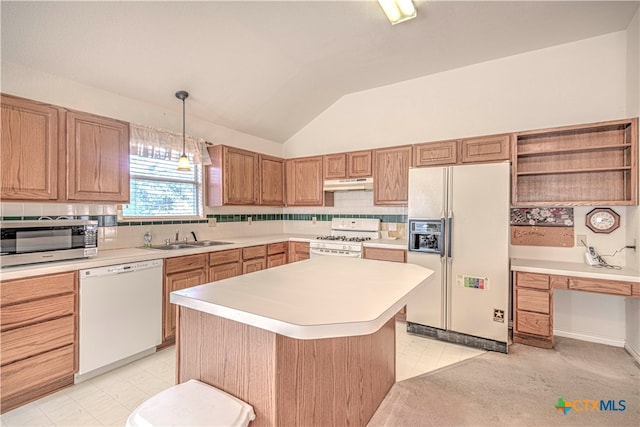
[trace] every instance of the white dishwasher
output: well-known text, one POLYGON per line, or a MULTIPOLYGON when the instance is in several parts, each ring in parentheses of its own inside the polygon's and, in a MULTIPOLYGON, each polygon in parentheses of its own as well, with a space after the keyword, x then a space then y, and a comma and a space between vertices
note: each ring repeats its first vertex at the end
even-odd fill
POLYGON ((90 269, 80 270, 79 291, 79 370, 75 377, 75 382, 79 382, 154 352, 157 345, 162 341, 162 260, 152 260, 90 269))

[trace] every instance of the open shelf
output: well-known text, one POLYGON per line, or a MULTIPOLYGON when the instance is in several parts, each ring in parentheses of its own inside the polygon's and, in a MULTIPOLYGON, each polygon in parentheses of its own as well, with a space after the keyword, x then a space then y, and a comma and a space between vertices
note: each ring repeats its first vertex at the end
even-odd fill
POLYGON ((603 145, 588 147, 579 147, 559 149, 555 149, 543 151, 518 152, 517 157, 543 156, 561 154, 576 153, 580 153, 599 152, 606 151, 610 150, 615 151, 623 149, 630 149, 632 144, 616 144, 614 145, 603 145))
POLYGON ((517 176, 538 175, 546 175, 569 174, 591 172, 621 171, 631 170, 631 166, 625 166, 621 167, 615 167, 593 168, 587 168, 567 170, 553 170, 535 171, 517 172, 517 176))
POLYGON ((634 205, 638 203, 637 186, 638 175, 637 170, 638 118, 524 132, 516 134, 514 146, 512 185, 512 205, 517 206, 531 205, 550 206, 597 205, 634 205))

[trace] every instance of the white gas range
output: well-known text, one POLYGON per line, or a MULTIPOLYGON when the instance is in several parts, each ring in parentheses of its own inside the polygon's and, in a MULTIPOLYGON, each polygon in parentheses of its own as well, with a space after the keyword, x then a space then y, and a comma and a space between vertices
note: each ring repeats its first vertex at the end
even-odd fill
POLYGON ((364 241, 380 239, 380 219, 342 218, 333 218, 331 225, 331 234, 328 236, 321 236, 310 242, 310 257, 325 256, 338 256, 359 258, 362 257, 362 246, 364 241))

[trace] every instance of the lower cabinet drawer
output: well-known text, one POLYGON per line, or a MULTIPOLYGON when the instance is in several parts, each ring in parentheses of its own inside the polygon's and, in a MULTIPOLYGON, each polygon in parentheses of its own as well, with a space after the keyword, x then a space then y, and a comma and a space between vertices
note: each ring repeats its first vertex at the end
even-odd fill
POLYGON ((73 375, 74 371, 74 346, 70 345, 52 351, 7 365, 3 367, 0 375, 1 393, 3 400, 25 391, 29 389, 33 389, 69 375, 73 375))
POLYGON ((228 250, 211 252, 209 255, 209 265, 212 266, 220 265, 235 262, 240 262, 242 258, 242 253, 241 249, 232 249, 228 250))
POLYGON ((524 287, 542 289, 549 289, 549 275, 534 273, 516 272, 516 283, 518 287, 524 287))
POLYGON ((75 309, 75 294, 68 294, 24 303, 11 305, 3 307, 0 311, 0 330, 12 329, 30 324, 41 322, 51 319, 73 314, 75 309))
POLYGON ((516 332, 545 336, 551 336, 550 319, 549 315, 528 312, 526 311, 516 310, 516 332))
POLYGON ((285 253, 287 252, 288 244, 288 242, 281 242, 277 243, 273 243, 268 245, 267 248, 267 255, 271 255, 285 253))
POLYGON ((257 246, 246 247, 242 249, 242 256, 243 260, 247 260, 255 258, 264 257, 266 256, 266 245, 259 245, 257 246))
POLYGON ((632 283, 628 282, 623 282, 613 281, 570 277, 569 280, 569 289, 614 295, 631 296, 632 294, 632 283))
POLYGON ((516 308, 519 310, 526 310, 545 314, 549 314, 550 310, 550 296, 548 291, 517 288, 516 291, 516 308))
POLYGON ((75 316, 67 316, 58 319, 7 331, 1 333, 0 337, 2 344, 2 350, 0 356, 0 364, 4 365, 42 353, 69 344, 73 344, 75 333, 75 316))

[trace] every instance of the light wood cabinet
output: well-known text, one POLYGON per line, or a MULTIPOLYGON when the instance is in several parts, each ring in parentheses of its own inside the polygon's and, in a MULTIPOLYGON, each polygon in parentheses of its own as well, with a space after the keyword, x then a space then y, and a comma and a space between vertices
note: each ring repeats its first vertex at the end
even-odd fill
POLYGON ((310 258, 310 250, 309 246, 310 246, 308 242, 300 242, 290 241, 288 251, 288 262, 290 263, 305 260, 310 258))
POLYGON ((231 250, 218 251, 209 253, 209 280, 213 282, 237 276, 242 274, 242 254, 241 249, 229 249, 231 250))
POLYGON ((284 187, 285 183, 284 172, 284 159, 264 155, 260 155, 260 194, 259 205, 284 206, 284 187))
POLYGON ((207 254, 197 254, 178 257, 166 258, 164 262, 163 303, 163 346, 167 345, 173 342, 175 338, 176 318, 176 306, 170 302, 170 293, 174 291, 207 283, 207 254))
POLYGON ((365 150, 345 153, 325 155, 323 160, 324 164, 324 179, 334 179, 353 178, 368 177, 372 176, 372 150, 365 150))
POLYGON ((2 163, 1 168, 2 185, 1 196, 2 200, 58 200, 59 119, 60 113, 59 109, 53 106, 10 96, 2 95, 1 100, 1 141, 2 163))
POLYGON ((637 151, 638 137, 637 130, 638 118, 523 132, 517 133, 514 146, 512 180, 512 204, 533 206, 614 205, 634 205, 638 203, 637 184, 638 180, 637 163, 638 156, 637 151))
POLYGON ((0 282, 0 340, 2 344, 0 355, 0 412, 4 412, 67 386, 73 384, 73 375, 77 370, 77 271, 0 282))
POLYGON ((223 145, 207 147, 212 164, 206 167, 206 206, 241 205, 257 205, 259 201, 260 180, 259 169, 259 155, 253 152, 223 145))
POLYGON ((124 122, 80 112, 68 111, 66 115, 66 129, 67 133, 66 144, 67 166, 67 199, 74 201, 129 202, 129 124, 124 122))
POLYGON ((364 246, 363 249, 363 258, 377 260, 395 262, 406 263, 407 254, 407 250, 398 249, 380 248, 364 246))
POLYGON ((125 203, 129 201, 129 123, 81 112, 71 111, 54 106, 2 94, 2 198, 6 200, 47 201, 65 201, 110 202, 125 203))
POLYGON ((550 290, 550 276, 545 274, 517 272, 514 275, 514 342, 518 342, 533 345, 544 348, 551 348, 553 344, 552 337, 553 294, 550 290))
POLYGON ((313 157, 296 158, 286 160, 285 164, 286 174, 286 198, 288 206, 312 206, 333 205, 333 193, 325 193, 323 190, 323 156, 311 156, 313 157))
POLYGON ((254 246, 246 247, 242 249, 242 270, 243 274, 245 274, 265 269, 267 266, 266 260, 267 250, 266 245, 258 245, 254 246))
POLYGON ((374 205, 391 205, 406 206, 408 201, 408 171, 411 164, 412 146, 401 146, 374 150, 374 157, 373 173, 374 179, 374 205))
POLYGON ((464 139, 460 141, 460 159, 461 163, 482 163, 509 160, 510 156, 510 146, 511 136, 508 134, 496 135, 464 139))
POLYGON ((435 166, 456 164, 458 160, 458 140, 452 140, 450 141, 431 142, 427 143, 417 144, 413 146, 413 163, 415 167, 435 166))
POLYGON ((347 177, 349 178, 372 177, 372 150, 365 150, 363 151, 347 152, 347 177))
POLYGON ((282 265, 287 264, 288 258, 288 242, 279 242, 267 245, 267 268, 270 268, 282 265))
POLYGON ((325 155, 323 159, 324 169, 324 179, 338 179, 347 178, 346 156, 347 157, 346 153, 335 154, 325 155))

